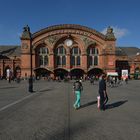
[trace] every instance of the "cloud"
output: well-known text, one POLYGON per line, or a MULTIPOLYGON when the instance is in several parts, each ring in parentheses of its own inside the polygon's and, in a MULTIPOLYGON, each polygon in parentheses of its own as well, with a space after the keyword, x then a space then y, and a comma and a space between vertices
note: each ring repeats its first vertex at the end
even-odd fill
MULTIPOLYGON (((113 32, 114 32, 116 38, 121 38, 127 35, 129 32, 128 30, 124 28, 120 28, 116 26, 110 26, 113 28, 113 32)), ((101 31, 103 34, 106 34, 107 28, 106 28, 101 31)))

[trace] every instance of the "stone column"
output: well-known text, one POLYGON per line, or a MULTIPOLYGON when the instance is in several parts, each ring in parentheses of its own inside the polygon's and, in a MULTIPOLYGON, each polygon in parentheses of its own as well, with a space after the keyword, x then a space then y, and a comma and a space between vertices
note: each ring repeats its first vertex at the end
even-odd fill
POLYGON ((87 55, 88 54, 84 53, 80 56, 82 57, 81 59, 82 61, 81 60, 81 65, 84 70, 87 70, 87 55))
POLYGON ((70 70, 70 54, 67 54, 66 57, 66 68, 70 70))
POLYGON ((50 53, 49 60, 49 67, 52 69, 54 69, 54 62, 55 64, 54 60, 55 62, 54 58, 54 54, 52 53, 50 53))

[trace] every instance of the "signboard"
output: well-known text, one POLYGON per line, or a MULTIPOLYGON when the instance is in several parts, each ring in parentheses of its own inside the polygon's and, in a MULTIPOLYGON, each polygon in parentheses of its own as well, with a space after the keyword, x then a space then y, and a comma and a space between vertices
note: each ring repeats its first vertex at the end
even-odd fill
POLYGON ((118 76, 118 73, 116 72, 107 72, 107 76, 118 76))
POLYGON ((122 70, 122 76, 123 80, 124 78, 128 78, 128 70, 122 70))

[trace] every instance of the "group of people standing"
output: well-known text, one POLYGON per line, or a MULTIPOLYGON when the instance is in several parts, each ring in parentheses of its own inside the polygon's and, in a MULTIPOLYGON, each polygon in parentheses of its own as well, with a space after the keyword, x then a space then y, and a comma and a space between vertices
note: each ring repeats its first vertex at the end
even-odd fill
MULTIPOLYGON (((99 96, 97 96, 98 108, 101 110, 105 110, 105 105, 108 101, 108 97, 106 89, 106 74, 101 74, 101 76, 99 78, 99 86, 98 93, 99 91, 99 96)), ((73 85, 73 88, 76 98, 75 102, 73 106, 75 109, 79 109, 81 105, 80 99, 81 97, 81 91, 83 90, 83 86, 81 81, 80 80, 76 80, 73 85)))

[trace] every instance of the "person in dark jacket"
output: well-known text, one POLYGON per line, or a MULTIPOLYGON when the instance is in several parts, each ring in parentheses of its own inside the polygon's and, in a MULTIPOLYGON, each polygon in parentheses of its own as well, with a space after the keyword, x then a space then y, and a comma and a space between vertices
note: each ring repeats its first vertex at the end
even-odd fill
POLYGON ((75 82, 74 81, 73 88, 76 98, 76 100, 73 106, 74 106, 75 110, 76 109, 80 108, 81 103, 80 105, 81 92, 83 89, 82 83, 78 80, 75 82))
POLYGON ((100 101, 100 110, 105 110, 105 104, 107 103, 108 99, 107 93, 106 90, 106 80, 105 82, 106 75, 104 74, 103 73, 100 77, 99 85, 99 89, 100 101))

